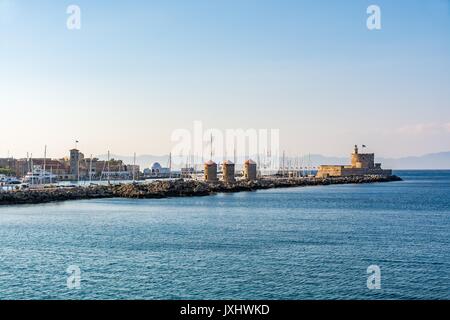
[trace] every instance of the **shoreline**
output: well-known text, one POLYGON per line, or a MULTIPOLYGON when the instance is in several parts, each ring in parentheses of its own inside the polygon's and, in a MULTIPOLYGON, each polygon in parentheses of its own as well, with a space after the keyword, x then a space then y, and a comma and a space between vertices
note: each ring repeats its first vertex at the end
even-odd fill
POLYGON ((394 175, 390 176, 371 176, 360 176, 325 178, 265 178, 253 181, 239 181, 229 184, 219 181, 212 183, 202 181, 188 180, 157 181, 144 184, 125 184, 101 186, 78 187, 68 188, 54 188, 31 190, 24 190, 5 192, 0 192, 0 207, 5 206, 39 204, 67 201, 82 200, 116 198, 141 199, 156 199, 182 197, 186 197, 207 196, 219 193, 233 193, 272 189, 345 184, 363 184, 402 181, 400 177, 394 175))

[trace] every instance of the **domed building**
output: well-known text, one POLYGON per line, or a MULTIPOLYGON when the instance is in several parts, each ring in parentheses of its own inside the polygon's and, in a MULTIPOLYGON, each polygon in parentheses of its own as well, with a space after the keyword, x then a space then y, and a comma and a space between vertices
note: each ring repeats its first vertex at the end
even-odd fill
POLYGON ((155 162, 153 163, 152 163, 150 167, 152 175, 153 174, 160 174, 163 168, 162 167, 159 162, 155 162))
POLYGON ((160 163, 159 162, 155 162, 151 164, 150 168, 144 170, 144 175, 152 177, 156 177, 159 178, 163 177, 167 177, 169 176, 171 171, 170 168, 168 168, 162 167, 160 163))

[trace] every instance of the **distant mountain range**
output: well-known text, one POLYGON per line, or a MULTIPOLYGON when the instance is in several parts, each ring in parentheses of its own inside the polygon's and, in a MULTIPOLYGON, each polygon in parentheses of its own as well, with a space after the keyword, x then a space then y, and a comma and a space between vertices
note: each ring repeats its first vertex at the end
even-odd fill
POLYGON ((435 153, 419 156, 415 156, 399 158, 395 159, 387 158, 380 158, 378 162, 382 163, 384 167, 388 168, 397 169, 450 169, 450 152, 443 152, 439 153, 435 153))
MULTIPOLYGON (((389 158, 377 157, 376 162, 382 163, 382 167, 392 169, 450 169, 450 152, 442 152, 440 153, 436 153, 419 156, 415 156, 396 158, 389 158)), ((350 161, 348 157, 330 157, 319 155, 311 155, 311 161, 313 166, 317 166, 321 164, 334 164, 347 165, 350 161)))
MULTIPOLYGON (((450 169, 450 152, 443 152, 439 153, 435 153, 418 156, 414 156, 398 158, 384 158, 380 157, 376 159, 376 162, 381 162, 384 168, 397 169, 450 169)), ((346 165, 350 162, 349 157, 334 157, 319 155, 311 155, 311 166, 315 167, 324 164, 346 165)), ((136 163, 142 167, 140 168, 149 168, 153 162, 159 162, 164 167, 168 166, 169 156, 165 155, 158 156, 152 155, 140 155, 136 157, 136 163)), ((128 164, 133 164, 133 157, 131 156, 111 155, 111 158, 124 160, 123 161, 128 164)), ((309 164, 309 159, 305 158, 304 157, 303 162, 305 166, 309 164)), ((104 160, 107 159, 107 155, 101 155, 97 157, 104 160)), ((257 159, 257 156, 252 158, 257 159)))

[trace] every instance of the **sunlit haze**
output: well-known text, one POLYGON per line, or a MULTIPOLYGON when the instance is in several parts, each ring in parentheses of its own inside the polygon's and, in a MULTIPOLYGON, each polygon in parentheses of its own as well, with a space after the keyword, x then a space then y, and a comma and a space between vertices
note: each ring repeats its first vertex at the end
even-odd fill
POLYGON ((180 128, 191 129, 195 120, 202 121, 206 128, 280 129, 281 148, 290 154, 313 153, 338 156, 347 155, 354 144, 365 144, 380 156, 397 157, 450 150, 450 17, 449 0, 424 1, 376 1, 382 10, 382 30, 370 31, 366 26, 368 1, 259 1, 255 0, 139 1, 76 1, 82 12, 82 30, 67 30, 67 1, 46 1, 0 0, 0 156, 25 157, 27 152, 43 156, 44 145, 48 145, 48 156, 65 157, 78 139, 81 150, 87 154, 104 154, 109 150, 116 154, 168 154, 173 145, 170 139, 172 131, 180 128))

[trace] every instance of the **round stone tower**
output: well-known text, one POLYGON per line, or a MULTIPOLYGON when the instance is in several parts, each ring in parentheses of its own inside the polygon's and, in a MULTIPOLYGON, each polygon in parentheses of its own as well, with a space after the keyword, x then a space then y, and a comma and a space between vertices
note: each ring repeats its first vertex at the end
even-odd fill
POLYGON ((257 163, 250 159, 244 162, 244 178, 247 180, 252 181, 257 179, 257 163))
POLYGON ((216 182, 217 180, 217 165, 214 161, 210 160, 204 164, 204 175, 205 181, 210 182, 216 182))
POLYGON ((227 183, 231 183, 235 182, 235 164, 229 160, 227 160, 223 162, 223 181, 227 183))

